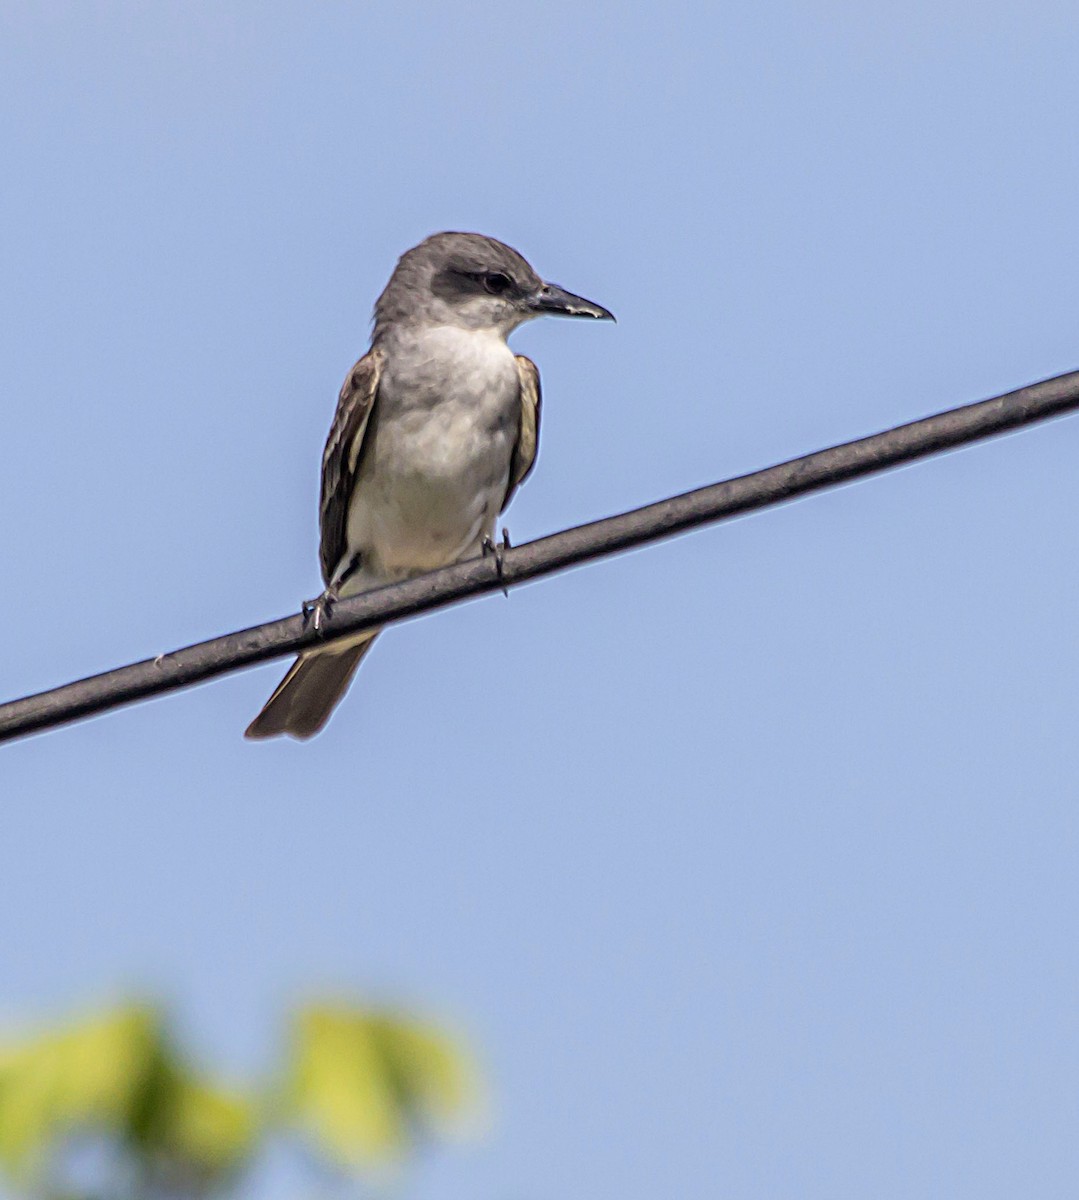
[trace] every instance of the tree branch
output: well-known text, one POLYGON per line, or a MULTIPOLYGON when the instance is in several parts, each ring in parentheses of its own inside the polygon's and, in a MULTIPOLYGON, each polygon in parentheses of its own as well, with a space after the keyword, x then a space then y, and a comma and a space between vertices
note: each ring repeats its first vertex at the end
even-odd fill
POLYGON ((335 637, 382 626, 695 528, 779 503, 1078 409, 1079 372, 1073 372, 996 397, 952 410, 611 517, 583 525, 505 551, 501 574, 493 558, 477 558, 337 603, 321 637, 297 614, 0 705, 0 742, 43 730, 311 647, 335 637))

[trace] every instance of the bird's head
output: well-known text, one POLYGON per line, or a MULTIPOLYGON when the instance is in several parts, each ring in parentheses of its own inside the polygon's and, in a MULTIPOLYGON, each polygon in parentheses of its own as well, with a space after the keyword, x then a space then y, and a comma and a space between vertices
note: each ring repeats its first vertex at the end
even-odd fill
POLYGON ((403 255, 375 308, 376 329, 391 323, 417 323, 454 326, 472 330, 494 330, 506 336, 525 321, 544 314, 586 317, 615 320, 609 310, 541 279, 526 260, 514 249, 492 238, 473 233, 444 232, 433 235, 403 255))

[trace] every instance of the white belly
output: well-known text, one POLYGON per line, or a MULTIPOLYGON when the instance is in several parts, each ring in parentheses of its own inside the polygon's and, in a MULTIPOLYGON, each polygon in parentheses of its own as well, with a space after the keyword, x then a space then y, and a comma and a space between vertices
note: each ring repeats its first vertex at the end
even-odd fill
POLYGON ((519 418, 519 384, 514 356, 501 336, 448 329, 426 331, 421 344, 389 348, 375 413, 369 427, 348 524, 348 548, 362 556, 365 577, 387 580, 443 566, 478 552, 483 538, 491 533, 505 495, 519 418))

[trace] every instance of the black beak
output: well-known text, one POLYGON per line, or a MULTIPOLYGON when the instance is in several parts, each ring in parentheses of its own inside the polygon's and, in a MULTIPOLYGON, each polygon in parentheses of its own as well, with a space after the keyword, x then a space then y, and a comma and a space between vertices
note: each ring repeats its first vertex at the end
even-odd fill
POLYGON ((599 319, 615 320, 614 315, 608 310, 584 298, 569 292, 555 284, 544 283, 531 299, 530 306, 534 312, 541 314, 552 314, 599 319))

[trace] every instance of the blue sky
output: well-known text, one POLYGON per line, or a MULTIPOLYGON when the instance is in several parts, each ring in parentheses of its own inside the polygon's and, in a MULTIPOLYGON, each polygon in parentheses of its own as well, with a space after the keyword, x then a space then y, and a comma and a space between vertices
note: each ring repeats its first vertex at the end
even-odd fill
MULTIPOLYGON (((495 1103, 486 1139, 432 1155, 408 1182, 414 1197, 746 1197, 1072 1196, 1079 1167, 1078 805, 1079 421, 1065 420, 418 621, 383 638, 327 732, 310 744, 245 744, 240 734, 279 676, 279 664, 0 749, 0 1015, 7 1024, 64 1015, 134 988, 164 996, 204 1061, 241 1077, 265 1068, 289 1003, 325 990, 404 1001, 459 1023, 482 1051, 495 1103)), ((537 322, 514 339, 541 367, 546 399, 539 465, 508 515, 516 542, 1079 366, 1078 16, 1071 4, 913 3, 900 6, 772 3, 657 5, 7 5, 0 9, 0 509, 0 665, 5 699, 289 612, 317 590, 317 462, 342 376, 365 347, 370 307, 400 252, 437 228, 477 229, 517 245, 544 275, 613 308, 618 326, 537 322)), ((289 1163, 275 1161, 256 1181, 259 1197, 293 1195, 289 1163)))

